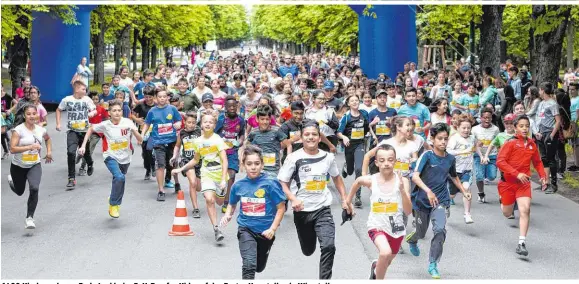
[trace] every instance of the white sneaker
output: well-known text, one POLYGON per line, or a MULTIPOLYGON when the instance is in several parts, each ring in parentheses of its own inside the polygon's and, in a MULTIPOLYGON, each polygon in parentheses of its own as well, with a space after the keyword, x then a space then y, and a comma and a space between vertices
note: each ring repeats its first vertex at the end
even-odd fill
POLYGON ((13 192, 15 188, 14 185, 13 180, 10 174, 9 176, 8 174, 7 178, 9 185, 12 190, 13 192))
POLYGON ((561 173, 557 173, 557 178, 559 179, 563 179, 564 177, 561 173))
POLYGON ((465 213, 464 218, 466 224, 470 224, 474 223, 474 222, 470 214, 466 214, 465 213))
POLYGON ((35 225, 34 221, 32 217, 28 217, 27 219, 26 217, 25 224, 26 222, 26 227, 24 228, 29 229, 35 229, 35 225))

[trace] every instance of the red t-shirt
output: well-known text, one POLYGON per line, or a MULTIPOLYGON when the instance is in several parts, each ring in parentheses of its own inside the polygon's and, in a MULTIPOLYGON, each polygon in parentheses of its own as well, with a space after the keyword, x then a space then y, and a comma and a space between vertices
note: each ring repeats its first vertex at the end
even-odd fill
MULTIPOLYGON (((89 122, 92 124, 96 124, 100 123, 104 120, 109 118, 109 116, 108 111, 101 106, 99 105, 96 106, 96 111, 97 111, 96 115, 91 118, 89 118, 89 122)), ((101 137, 102 137, 103 134, 97 134, 101 137)))

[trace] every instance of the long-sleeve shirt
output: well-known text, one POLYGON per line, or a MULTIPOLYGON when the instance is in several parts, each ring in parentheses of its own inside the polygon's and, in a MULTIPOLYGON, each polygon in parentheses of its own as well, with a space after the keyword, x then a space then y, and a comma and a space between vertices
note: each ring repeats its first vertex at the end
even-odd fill
POLYGON ((522 184, 517 178, 518 173, 523 173, 529 176, 531 175, 530 166, 531 162, 541 178, 545 178, 546 176, 542 162, 539 153, 538 148, 534 141, 519 134, 517 134, 515 138, 508 140, 501 148, 498 155, 496 165, 503 174, 502 177, 508 183, 522 184))
POLYGON ((513 88, 515 97, 517 100, 521 100, 521 85, 522 87, 521 80, 518 78, 514 79, 516 80, 510 80, 509 83, 512 88, 513 88))

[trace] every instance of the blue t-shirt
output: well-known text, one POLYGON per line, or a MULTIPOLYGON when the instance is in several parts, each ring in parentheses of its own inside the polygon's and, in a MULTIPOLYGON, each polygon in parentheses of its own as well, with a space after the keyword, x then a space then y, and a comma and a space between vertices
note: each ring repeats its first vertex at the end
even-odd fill
MULTIPOLYGON (((410 106, 406 104, 400 107, 398 111, 398 116, 407 116, 413 119, 415 123, 415 127, 424 127, 425 123, 430 121, 430 113, 428 108, 422 104, 418 103, 414 106, 410 106)), ((414 132, 420 135, 424 138, 426 137, 424 132, 420 133, 414 132)))
POLYGON ((391 127, 387 120, 397 115, 397 111, 395 109, 386 107, 388 108, 385 112, 381 112, 376 108, 369 112, 369 120, 370 124, 377 116, 381 121, 373 127, 374 132, 378 138, 378 142, 380 142, 391 137, 391 132, 390 127, 391 127))
POLYGON ((232 186, 229 200, 230 204, 236 204, 241 201, 239 208, 240 210, 237 220, 239 226, 247 228, 256 233, 261 233, 270 228, 275 218, 277 211, 277 205, 286 200, 286 198, 279 181, 268 176, 262 173, 255 179, 251 179, 246 177, 238 181, 232 186))
POLYGON ((99 100, 103 100, 101 101, 106 102, 113 100, 115 98, 114 94, 110 94, 110 92, 108 95, 102 94, 99 95, 99 100))
POLYGON ((122 102, 127 103, 128 103, 130 98, 130 93, 129 89, 125 86, 121 85, 117 86, 111 85, 110 88, 110 95, 112 95, 114 96, 117 91, 121 91, 125 93, 124 101, 122 102))
POLYGON ((296 65, 294 64, 293 64, 289 66, 289 67, 285 65, 280 66, 278 69, 279 73, 282 78, 286 76, 288 73, 292 75, 294 79, 297 77, 298 73, 298 69, 296 65))
POLYGON ((570 114, 572 122, 576 121, 577 119, 577 114, 576 112, 579 108, 579 96, 577 97, 571 98, 570 114))
POLYGON ((136 83, 133 89, 133 91, 137 99, 140 100, 144 98, 143 89, 145 86, 149 85, 155 87, 155 84, 151 82, 147 83, 146 83, 142 81, 138 81, 140 82, 136 83))
POLYGON ((177 131, 172 124, 182 120, 181 116, 177 108, 171 105, 167 105, 167 106, 160 108, 156 106, 150 109, 146 116, 145 123, 149 125, 152 129, 150 136, 149 143, 152 143, 152 146, 171 143, 176 142, 177 136, 177 131))
MULTIPOLYGON (((426 185, 435 195, 438 198, 439 204, 446 206, 450 206, 450 195, 447 184, 449 174, 452 178, 457 176, 455 165, 455 158, 453 155, 446 153, 446 156, 442 157, 438 156, 431 150, 423 153, 417 161, 415 171, 420 173, 420 177, 426 185)), ((428 199, 426 192, 417 186, 416 186, 412 195, 412 200, 414 209, 429 212, 432 208, 428 199)))

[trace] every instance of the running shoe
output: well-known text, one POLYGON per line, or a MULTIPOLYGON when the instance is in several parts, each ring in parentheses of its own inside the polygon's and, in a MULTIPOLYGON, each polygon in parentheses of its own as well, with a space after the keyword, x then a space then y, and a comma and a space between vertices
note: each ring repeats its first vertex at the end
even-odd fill
POLYGON ((409 243, 409 249, 412 255, 415 256, 419 256, 420 254, 420 250, 417 244, 418 243, 409 243))
POLYGON ((465 213, 464 218, 466 224, 470 224, 474 223, 474 222, 471 215, 470 214, 466 214, 465 213))
POLYGON ((569 167, 568 166, 567 171, 573 172, 575 172, 579 171, 579 167, 578 167, 574 165, 573 165, 569 167))
POLYGON ((486 199, 484 194, 482 195, 479 194, 478 198, 477 202, 478 200, 478 203, 482 204, 486 203, 486 199))
POLYGON ((109 215, 113 218, 118 218, 119 216, 119 212, 120 206, 118 205, 109 205, 109 215))
POLYGON ((347 178, 348 175, 346 169, 346 164, 343 165, 345 166, 343 166, 341 174, 344 179, 347 178))
POLYGON ((356 196, 355 199, 354 206, 357 208, 362 208, 362 202, 360 197, 358 196, 356 196))
POLYGON ((484 180, 484 184, 487 185, 491 184, 490 183, 489 179, 485 178, 484 180))
POLYGON ((450 216, 450 211, 449 207, 445 207, 445 212, 447 220, 450 216))
POLYGON ((177 192, 181 191, 180 183, 175 183, 174 188, 175 186, 175 193, 179 193, 177 192))
POLYGON ((200 210, 198 209, 193 209, 192 213, 192 217, 194 218, 198 218, 196 219, 200 218, 200 210))
POLYGON ((376 278, 375 269, 377 264, 377 260, 373 260, 372 264, 371 265, 371 270, 369 279, 371 280, 375 280, 376 278))
POLYGON ((450 205, 456 205, 454 199, 451 199, 450 201, 450 205))
POLYGON ((26 225, 25 228, 28 229, 35 229, 35 225, 34 221, 32 217, 27 217, 25 221, 26 225))
POLYGON ((147 171, 145 175, 144 180, 151 180, 151 172, 149 171, 147 171))
POLYGON ((73 178, 69 178, 68 181, 67 185, 65 186, 69 189, 74 189, 74 188, 76 184, 76 180, 73 178))
POLYGON ((432 278, 436 279, 440 279, 441 277, 439 272, 438 271, 436 262, 431 262, 429 266, 428 271, 432 278))
POLYGON ((557 173, 557 178, 559 179, 563 179, 564 177, 562 173, 557 173))
POLYGON ((12 175, 8 175, 7 177, 8 183, 12 191, 15 191, 15 188, 12 177, 10 176, 12 175))
POLYGON ((528 256, 528 251, 527 251, 525 243, 521 243, 523 244, 518 244, 517 248, 516 249, 516 253, 523 256, 528 256))
POLYGON ((224 238, 224 236, 221 231, 218 227, 215 227, 214 232, 215 230, 215 238, 216 242, 221 242, 224 238))
POLYGON ((157 201, 165 201, 165 193, 163 192, 158 192, 157 199, 157 201))
POLYGON ((94 171, 94 166, 92 165, 88 165, 87 174, 88 176, 92 176, 92 175, 94 171))
POLYGON ((514 212, 508 217, 506 218, 508 219, 515 219, 515 217, 514 212))
POLYGON ((4 152, 4 154, 2 156, 2 160, 3 160, 9 157, 10 153, 8 152, 4 152))
POLYGON ((546 191, 545 189, 545 194, 552 194, 556 193, 558 189, 556 188, 558 187, 551 185, 553 184, 549 184, 547 187, 546 191))
POLYGON ((405 254, 405 252, 402 246, 403 245, 401 245, 397 254, 405 254))
POLYGON ((79 170, 78 175, 81 176, 85 176, 87 174, 87 170, 83 167, 79 168, 79 170))
POLYGON ((165 180, 165 186, 163 187, 168 188, 174 188, 175 186, 175 185, 172 181, 168 180, 165 180))

